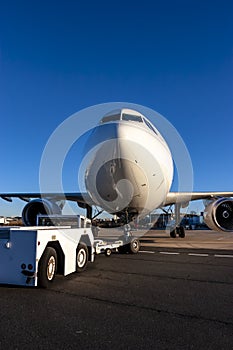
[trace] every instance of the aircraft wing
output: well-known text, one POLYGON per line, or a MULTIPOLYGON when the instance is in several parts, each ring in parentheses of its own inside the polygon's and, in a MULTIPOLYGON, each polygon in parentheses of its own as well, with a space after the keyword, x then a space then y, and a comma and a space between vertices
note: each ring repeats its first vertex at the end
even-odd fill
POLYGON ((169 192, 165 201, 164 206, 170 205, 178 203, 182 204, 183 203, 188 203, 189 201, 205 199, 207 200, 210 199, 216 199, 222 197, 233 197, 233 192, 169 192))
POLYGON ((80 203, 87 203, 90 205, 92 201, 91 200, 87 193, 79 193, 75 192, 73 193, 0 193, 0 198, 7 201, 12 202, 12 198, 18 198, 27 202, 34 198, 45 198, 57 201, 63 200, 67 200, 74 201, 80 203))
MULTIPOLYGON (((22 200, 27 202, 34 198, 45 198, 50 199, 55 201, 66 200, 74 201, 80 203, 91 205, 91 204, 95 204, 91 199, 88 193, 69 192, 67 193, 0 193, 0 198, 7 201, 12 202, 12 198, 18 198, 22 200)), ((188 203, 189 201, 205 199, 215 199, 223 197, 233 197, 233 192, 169 192, 163 205, 166 206, 178 203, 182 204, 188 203)))

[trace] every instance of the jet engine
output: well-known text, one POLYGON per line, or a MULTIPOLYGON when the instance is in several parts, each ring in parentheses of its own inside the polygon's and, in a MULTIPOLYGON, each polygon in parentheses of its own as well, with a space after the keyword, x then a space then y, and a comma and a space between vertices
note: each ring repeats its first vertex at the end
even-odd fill
POLYGON ((228 232, 233 231, 233 199, 224 198, 220 198, 220 199, 210 202, 206 207, 204 213, 204 220, 208 227, 214 230, 220 231, 224 231, 228 232))
POLYGON ((25 226, 33 226, 37 224, 37 216, 38 214, 47 215, 56 215, 54 214, 60 215, 62 211, 63 206, 61 203, 60 205, 47 199, 43 199, 39 198, 39 199, 32 200, 29 202, 27 204, 24 208, 22 214, 22 219, 25 226))

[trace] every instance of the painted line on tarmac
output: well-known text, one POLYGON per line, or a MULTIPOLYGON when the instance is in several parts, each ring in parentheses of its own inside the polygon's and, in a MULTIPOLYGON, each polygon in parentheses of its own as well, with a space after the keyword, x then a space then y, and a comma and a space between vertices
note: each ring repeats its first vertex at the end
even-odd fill
POLYGON ((174 252, 160 251, 158 252, 154 251, 140 250, 139 253, 154 254, 158 253, 164 255, 182 255, 180 254, 185 255, 197 257, 205 257, 214 256, 216 258, 233 258, 233 255, 225 254, 213 254, 195 253, 186 253, 174 252))
POLYGON ((209 255, 210 254, 196 253, 188 253, 189 256, 193 256, 204 257, 208 257, 209 255))
POLYGON ((178 252, 169 252, 163 251, 158 253, 161 253, 159 254, 170 255, 180 255, 180 253, 178 252))

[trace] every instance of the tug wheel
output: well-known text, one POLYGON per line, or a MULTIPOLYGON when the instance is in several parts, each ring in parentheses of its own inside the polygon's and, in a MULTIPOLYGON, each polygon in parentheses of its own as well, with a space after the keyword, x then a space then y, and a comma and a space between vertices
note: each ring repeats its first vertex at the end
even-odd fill
POLYGON ((105 250, 105 254, 107 257, 111 255, 112 252, 111 249, 110 250, 109 248, 105 250))
POLYGON ((38 285, 41 287, 46 288, 50 286, 54 279, 56 274, 57 266, 57 254, 55 249, 51 247, 47 247, 44 252, 39 262, 38 267, 38 285))
POLYGON ((79 244, 76 251, 76 272, 83 272, 86 268, 88 261, 88 249, 85 243, 80 243, 79 244))

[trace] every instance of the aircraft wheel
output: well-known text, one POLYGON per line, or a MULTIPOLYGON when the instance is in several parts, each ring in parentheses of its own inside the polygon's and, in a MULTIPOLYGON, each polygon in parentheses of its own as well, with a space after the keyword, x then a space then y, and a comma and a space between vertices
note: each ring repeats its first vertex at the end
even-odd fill
POLYGON ((140 241, 138 239, 134 239, 129 243, 127 245, 127 251, 132 254, 134 254, 138 253, 138 252, 140 248, 140 241))
POLYGON ((170 237, 172 238, 176 238, 176 229, 172 229, 174 230, 170 231, 170 237))
POLYGON ((38 267, 38 285, 43 288, 46 288, 50 286, 53 281, 54 280, 57 268, 57 254, 55 249, 50 247, 47 247, 44 252, 39 262, 38 267))
POLYGON ((179 229, 179 237, 181 238, 185 238, 185 228, 182 226, 180 226, 179 229))
POLYGON ((86 268, 88 261, 88 249, 85 243, 80 243, 77 248, 76 255, 76 272, 83 272, 86 268))

